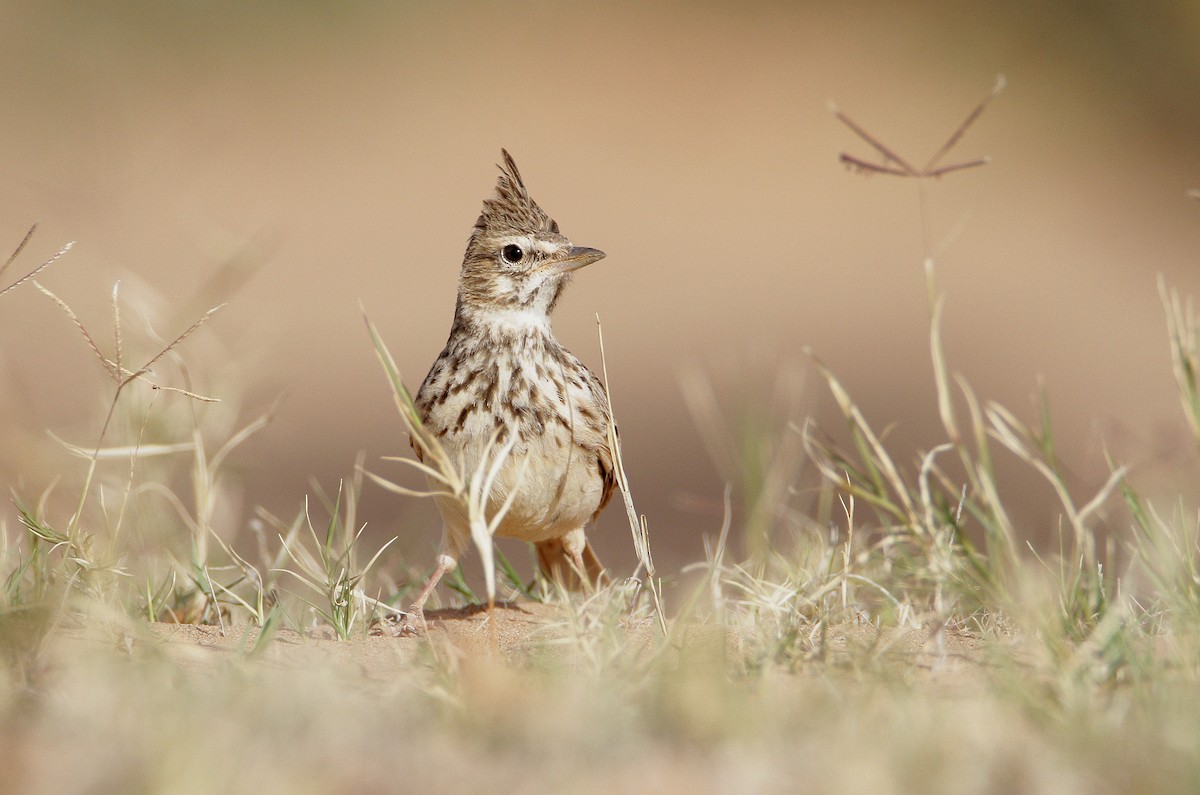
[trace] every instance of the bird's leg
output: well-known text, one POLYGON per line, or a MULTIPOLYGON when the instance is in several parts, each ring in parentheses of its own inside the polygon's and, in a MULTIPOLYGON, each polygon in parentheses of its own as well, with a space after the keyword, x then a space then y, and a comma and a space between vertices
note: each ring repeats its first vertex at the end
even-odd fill
POLYGON ((583 527, 573 530, 563 536, 563 546, 581 584, 581 590, 586 594, 590 595, 593 591, 593 584, 589 576, 583 557, 583 551, 586 545, 586 539, 583 527))
POLYGON ((571 562, 577 573, 582 583, 582 589, 586 595, 591 595, 593 592, 594 584, 588 574, 583 558, 581 550, 570 549, 571 562))
POLYGON ((456 557, 445 552, 441 552, 437 557, 437 568, 423 586, 398 628, 398 634, 423 634, 427 631, 427 627, 422 608, 429 598, 442 577, 457 566, 456 557))
POLYGON ((440 549, 436 559, 437 568, 425 583, 405 616, 398 625, 397 634, 423 634, 428 630, 424 616, 423 607, 444 575, 456 567, 466 545, 466 538, 460 533, 453 532, 450 526, 443 523, 440 549))

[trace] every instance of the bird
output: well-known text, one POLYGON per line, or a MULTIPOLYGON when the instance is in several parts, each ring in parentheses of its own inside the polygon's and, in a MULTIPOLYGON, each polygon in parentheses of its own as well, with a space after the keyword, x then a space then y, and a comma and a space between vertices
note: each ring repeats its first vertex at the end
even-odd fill
MULTIPOLYGON (((609 432, 612 420, 606 390, 600 379, 554 337, 550 317, 573 274, 607 256, 598 249, 574 245, 530 195, 512 156, 502 148, 495 194, 486 199, 469 238, 459 277, 454 316, 446 345, 431 367, 414 398, 415 409, 424 430, 466 474, 475 472, 489 451, 511 447, 486 501, 489 520, 508 502, 494 535, 533 542, 542 574, 574 590, 607 582, 607 575, 587 540, 586 529, 610 501, 616 482, 609 432)), ((462 501, 443 493, 435 495, 443 525, 436 568, 419 592, 405 619, 415 632, 424 629, 423 608, 442 576, 456 567, 472 536, 462 501)), ((411 441, 419 460, 429 453, 416 434, 411 441)))

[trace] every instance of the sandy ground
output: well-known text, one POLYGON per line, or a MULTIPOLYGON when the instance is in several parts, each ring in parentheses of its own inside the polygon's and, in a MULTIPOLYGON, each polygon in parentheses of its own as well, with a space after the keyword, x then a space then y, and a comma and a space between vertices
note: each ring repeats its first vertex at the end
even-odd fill
MULTIPOLYGON (((305 633, 282 628, 255 654, 263 665, 285 668, 319 667, 329 664, 357 667, 369 679, 386 680, 409 672, 428 647, 463 658, 493 658, 520 666, 535 649, 541 654, 558 640, 569 636, 569 625, 560 605, 524 602, 498 604, 489 622, 486 608, 478 606, 430 611, 427 615, 429 630, 425 637, 357 636, 345 641, 337 640, 331 629, 321 628, 305 633)), ((836 626, 826 632, 821 670, 853 669, 867 659, 887 662, 890 668, 903 670, 907 679, 956 686, 974 684, 988 664, 979 641, 954 631, 935 633, 923 628, 878 629, 866 624, 836 626)), ((227 627, 160 623, 150 625, 149 635, 125 642, 130 653, 159 651, 185 671, 203 672, 251 651, 260 631, 255 627, 227 627)), ((738 671, 745 656, 745 637, 739 629, 714 625, 692 625, 674 629, 676 636, 668 653, 682 665, 703 665, 738 671)), ((624 626, 631 649, 653 653, 656 626, 650 622, 624 626)), ((101 643, 92 631, 65 631, 62 641, 68 645, 101 643)))

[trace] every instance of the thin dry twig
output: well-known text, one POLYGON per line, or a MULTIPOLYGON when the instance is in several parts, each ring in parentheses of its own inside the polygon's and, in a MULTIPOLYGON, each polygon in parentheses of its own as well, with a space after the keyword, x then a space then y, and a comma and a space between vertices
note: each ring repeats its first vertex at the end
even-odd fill
POLYGON ((876 163, 842 152, 839 157, 840 162, 860 173, 881 174, 922 179, 940 177, 953 172, 984 165, 991 161, 989 157, 982 157, 939 167, 937 165, 959 142, 968 130, 978 119, 990 103, 1007 86, 1004 75, 999 75, 991 91, 972 111, 921 169, 914 168, 908 161, 856 123, 831 102, 829 107, 834 116, 859 137, 882 155, 882 162, 876 163))

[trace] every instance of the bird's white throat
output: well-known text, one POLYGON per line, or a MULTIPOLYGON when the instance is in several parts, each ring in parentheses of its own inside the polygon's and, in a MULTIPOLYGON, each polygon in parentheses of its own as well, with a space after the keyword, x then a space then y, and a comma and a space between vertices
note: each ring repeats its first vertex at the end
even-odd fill
POLYGON ((550 317, 542 308, 502 307, 476 307, 470 308, 469 319, 476 324, 493 328, 499 331, 519 334, 534 331, 550 334, 551 328, 550 317))

